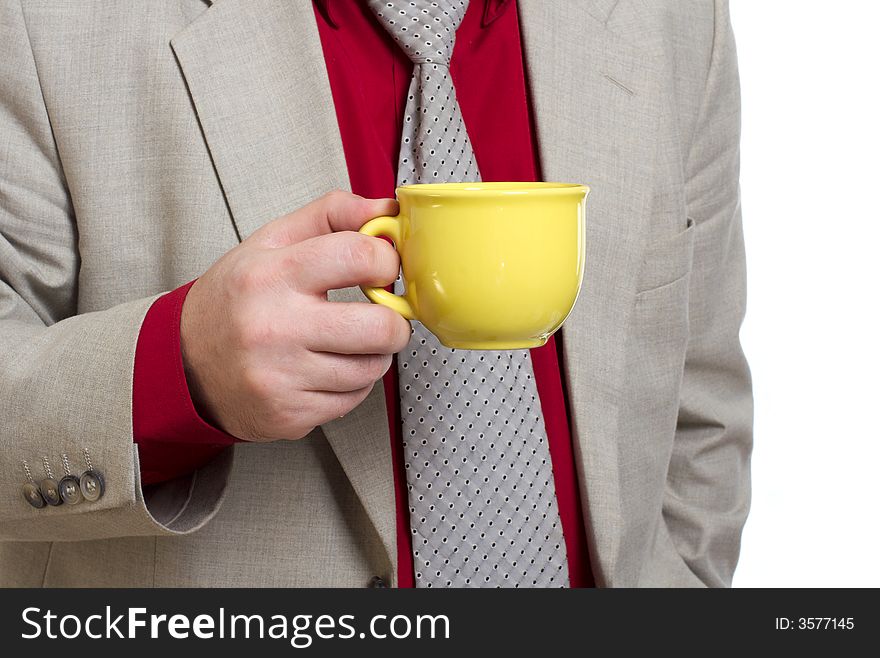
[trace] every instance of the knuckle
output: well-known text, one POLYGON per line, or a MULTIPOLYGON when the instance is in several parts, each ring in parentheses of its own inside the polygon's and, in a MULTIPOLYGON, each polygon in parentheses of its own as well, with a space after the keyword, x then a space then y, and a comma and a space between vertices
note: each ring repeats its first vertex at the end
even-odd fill
POLYGON ((241 385, 246 397, 261 402, 259 406, 263 409, 264 413, 271 410, 265 402, 272 398, 273 392, 276 388, 273 378, 265 369, 257 367, 244 367, 241 373, 241 385))
POLYGON ((409 324, 404 318, 394 311, 385 307, 380 306, 376 306, 374 334, 376 338, 380 341, 381 345, 391 352, 397 352, 404 348, 408 342, 411 334, 409 324))
POLYGON ((397 315, 396 320, 396 331, 390 343, 391 351, 395 353, 399 352, 406 348, 410 341, 412 336, 412 327, 410 322, 401 316, 397 315))
POLYGON ((374 239, 357 233, 352 233, 349 238, 345 240, 345 245, 343 251, 343 258, 348 268, 356 274, 365 275, 371 275, 376 269, 378 258, 377 246, 374 239))
POLYGON ((382 377, 387 370, 391 363, 391 357, 383 355, 362 355, 357 357, 344 358, 331 364, 328 368, 332 382, 340 391, 354 391, 370 385, 382 377))
POLYGON ((260 268, 248 258, 240 258, 231 266, 229 274, 230 280, 233 286, 239 290, 250 291, 257 289, 260 285, 262 280, 262 272, 260 268))
POLYGON ((324 195, 324 197, 329 203, 333 204, 337 204, 346 201, 354 195, 346 191, 339 188, 335 188, 324 195))
POLYGON ((277 254, 272 254, 273 258, 272 266, 276 271, 288 273, 292 274, 294 279, 300 271, 304 254, 309 253, 310 249, 308 246, 301 244, 290 250, 278 250, 277 254))
POLYGON ((310 333, 312 340, 319 339, 323 337, 329 338, 331 343, 343 341, 348 334, 356 328, 355 317, 348 308, 347 304, 328 304, 327 309, 323 314, 315 314, 315 323, 310 333))
POLYGON ((370 335, 377 339, 383 345, 389 343, 395 332, 396 320, 399 316, 393 311, 383 306, 375 306, 375 311, 371 315, 371 319, 369 326, 370 335))
POLYGON ((355 369, 348 361, 340 359, 339 360, 333 359, 325 367, 325 376, 332 386, 341 389, 351 386, 356 380, 357 374, 355 369))
POLYGON ((308 240, 298 245, 283 255, 279 255, 278 266, 280 270, 284 272, 283 278, 288 285, 294 288, 301 289, 303 283, 307 278, 310 263, 318 263, 322 261, 319 244, 312 244, 319 241, 308 240))
POLYGON ((271 345, 277 341, 277 333, 272 323, 251 317, 246 314, 242 314, 239 318, 237 329, 238 344, 246 351, 256 350, 271 345))
POLYGON ((400 268, 400 260, 397 251, 385 240, 373 238, 371 240, 376 251, 376 256, 378 269, 378 273, 383 282, 393 282, 397 276, 400 268))

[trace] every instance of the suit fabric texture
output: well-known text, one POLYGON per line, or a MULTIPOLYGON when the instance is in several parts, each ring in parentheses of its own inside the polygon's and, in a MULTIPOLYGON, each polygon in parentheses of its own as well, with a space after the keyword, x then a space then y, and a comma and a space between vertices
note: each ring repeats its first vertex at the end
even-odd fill
MULTIPOLYGON (((332 189, 350 186, 311 2, 275 0, 159 0, 155 2, 0 0, 0 411, 0 584, 7 586, 367 586, 374 575, 396 584, 395 506, 384 392, 379 385, 359 408, 294 442, 236 445, 189 477, 142 488, 131 426, 132 368, 140 324, 155 297, 197 276, 256 228, 332 189), (95 503, 34 509, 22 498, 25 460, 39 479, 44 455, 60 473, 62 453, 81 472, 84 448, 106 478, 106 494, 95 503)), ((635 0, 522 0, 517 4, 544 179, 588 183, 592 189, 587 208, 585 285, 563 332, 563 361, 593 573, 601 586, 729 586, 749 505, 752 410, 750 375, 737 338, 745 307, 745 264, 738 188, 740 104, 735 50, 726 1, 692 0, 640 3, 635 0)), ((334 303, 364 303, 358 289, 330 291, 334 303)))

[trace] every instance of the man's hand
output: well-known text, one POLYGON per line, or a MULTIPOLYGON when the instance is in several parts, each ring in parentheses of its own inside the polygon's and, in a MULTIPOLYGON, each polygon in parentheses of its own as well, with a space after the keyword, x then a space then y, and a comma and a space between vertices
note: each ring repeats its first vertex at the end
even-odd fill
POLYGON ((228 433, 250 442, 302 438, 318 425, 346 414, 365 399, 375 383, 389 369, 393 354, 404 348, 412 335, 409 323, 396 313, 381 305, 327 302, 326 291, 355 285, 384 286, 396 280, 400 258, 386 241, 355 232, 367 221, 376 216, 397 214, 395 200, 370 200, 338 190, 266 225, 222 257, 191 287, 182 309, 181 342, 189 389, 202 414, 228 433))

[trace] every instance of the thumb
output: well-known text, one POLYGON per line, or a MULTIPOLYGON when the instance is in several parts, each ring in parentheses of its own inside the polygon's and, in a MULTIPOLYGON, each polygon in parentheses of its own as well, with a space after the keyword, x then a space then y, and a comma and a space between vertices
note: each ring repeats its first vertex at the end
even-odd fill
POLYGON ((314 237, 341 231, 357 231, 369 220, 382 215, 395 215, 398 211, 398 202, 393 199, 369 199, 341 190, 336 190, 326 194, 303 207, 266 224, 247 239, 266 247, 275 248, 295 244, 314 237))

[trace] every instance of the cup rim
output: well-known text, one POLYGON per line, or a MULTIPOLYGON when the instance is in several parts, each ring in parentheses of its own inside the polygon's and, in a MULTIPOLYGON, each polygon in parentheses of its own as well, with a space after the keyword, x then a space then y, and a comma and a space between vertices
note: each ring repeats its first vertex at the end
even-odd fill
POLYGON ((411 184, 398 187, 396 191, 419 196, 441 197, 507 196, 527 194, 545 196, 576 195, 587 195, 591 189, 587 185, 575 183, 541 182, 520 182, 473 182, 451 183, 425 183, 411 184))

